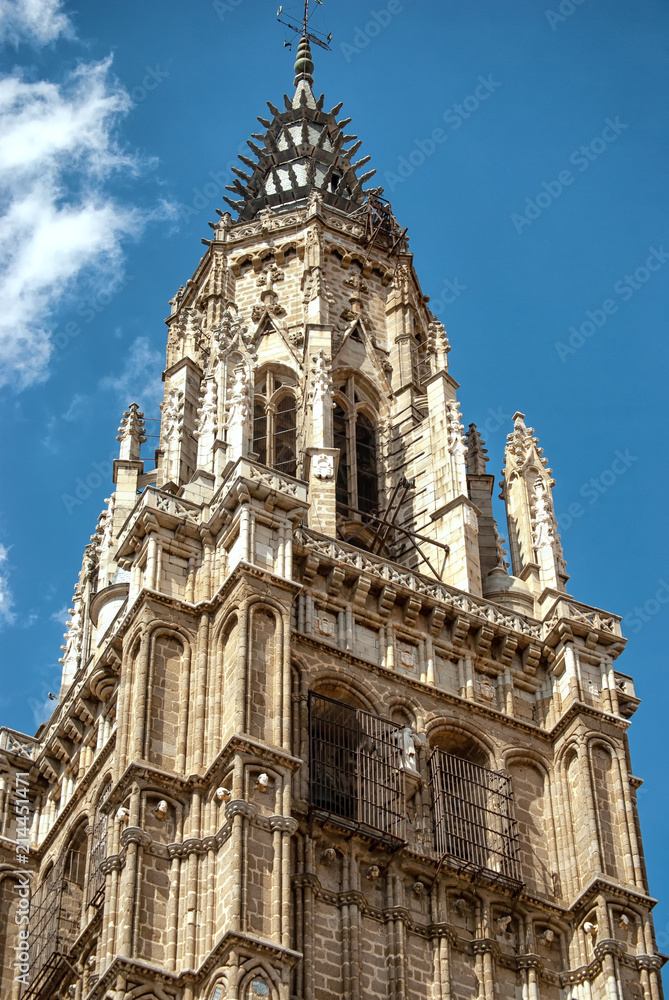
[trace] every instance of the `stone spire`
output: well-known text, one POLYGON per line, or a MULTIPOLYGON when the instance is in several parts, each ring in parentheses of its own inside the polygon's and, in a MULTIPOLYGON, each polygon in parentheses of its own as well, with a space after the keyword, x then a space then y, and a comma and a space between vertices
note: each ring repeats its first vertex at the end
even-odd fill
POLYGON ((527 428, 523 413, 514 414, 514 429, 507 439, 501 497, 506 504, 511 561, 514 575, 527 582, 537 597, 546 589, 565 591, 567 575, 553 507, 552 492, 554 481, 533 428, 527 428))
POLYGON ((123 415, 116 440, 120 442, 119 460, 139 461, 140 457, 141 445, 146 442, 144 415, 136 403, 132 402, 123 415))
POLYGON ((494 476, 487 474, 488 451, 475 423, 470 423, 466 436, 466 451, 467 489, 468 495, 478 510, 478 546, 483 586, 485 591, 487 574, 499 565, 498 536, 492 506, 492 495, 494 487, 494 476))
POLYGON ((254 134, 248 144, 256 160, 243 155, 239 157, 246 170, 232 167, 237 179, 226 189, 237 195, 237 199, 224 198, 238 214, 240 221, 254 219, 262 209, 286 205, 305 204, 310 192, 318 191, 324 203, 350 213, 361 206, 365 195, 362 186, 376 172, 372 169, 359 177, 357 172, 369 161, 369 155, 352 162, 362 142, 354 135, 343 134, 351 118, 338 121, 336 117, 342 106, 341 102, 329 111, 324 111, 324 94, 315 99, 312 89, 314 69, 308 37, 303 36, 299 43, 295 66, 295 91, 292 99, 284 94, 284 111, 267 102, 273 119, 257 118, 265 132, 254 134))

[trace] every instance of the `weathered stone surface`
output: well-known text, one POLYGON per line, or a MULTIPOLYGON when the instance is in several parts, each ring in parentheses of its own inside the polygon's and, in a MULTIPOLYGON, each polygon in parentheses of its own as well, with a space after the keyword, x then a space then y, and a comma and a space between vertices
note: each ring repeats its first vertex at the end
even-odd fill
POLYGON ((266 128, 256 167, 238 222, 223 215, 193 277, 172 299, 157 473, 145 473, 138 453, 144 428, 135 406, 122 421, 114 493, 84 556, 64 651, 62 689, 55 713, 36 739, 1 730, 0 941, 3 997, 19 1000, 13 964, 19 931, 18 846, 28 842, 33 885, 28 978, 35 998, 202 1000, 270 996, 275 1000, 462 1000, 660 997, 659 970, 637 824, 634 778, 629 775, 626 728, 637 703, 632 681, 613 667, 624 646, 618 618, 569 598, 550 492, 553 483, 533 433, 517 413, 508 442, 503 490, 510 518, 511 577, 493 515, 486 449, 472 424, 465 443, 444 329, 428 310, 403 233, 378 191, 363 194, 353 165, 342 171, 342 130, 315 100, 303 42, 295 98, 266 128), (315 142, 330 174, 291 176, 315 142), (28 821, 21 820, 21 781, 27 789, 28 821))

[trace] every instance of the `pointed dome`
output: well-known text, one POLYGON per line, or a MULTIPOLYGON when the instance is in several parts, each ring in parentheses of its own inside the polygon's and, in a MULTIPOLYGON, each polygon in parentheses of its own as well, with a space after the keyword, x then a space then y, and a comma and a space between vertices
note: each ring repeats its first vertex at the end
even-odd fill
POLYGON ((292 100, 284 94, 285 111, 280 111, 268 101, 273 120, 258 119, 266 131, 255 135, 248 144, 258 161, 240 155, 242 162, 252 173, 232 168, 238 179, 227 189, 239 196, 237 200, 224 198, 245 222, 255 218, 262 209, 305 202, 312 191, 318 191, 326 204, 350 213, 360 206, 365 198, 362 186, 376 171, 372 170, 358 178, 357 171, 371 158, 367 156, 352 164, 352 159, 362 143, 353 135, 344 135, 343 130, 350 118, 337 123, 336 116, 343 105, 338 105, 326 113, 323 109, 324 96, 315 99, 312 89, 313 64, 308 38, 301 37, 295 64, 295 92, 292 100))

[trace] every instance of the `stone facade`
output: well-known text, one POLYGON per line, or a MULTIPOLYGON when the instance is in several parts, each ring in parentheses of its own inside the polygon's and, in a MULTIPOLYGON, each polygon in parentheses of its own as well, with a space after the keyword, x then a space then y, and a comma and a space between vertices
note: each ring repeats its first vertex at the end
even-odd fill
POLYGON ((123 415, 112 495, 85 553, 64 648, 63 681, 57 708, 35 738, 0 730, 2 832, 0 898, 3 997, 131 1000, 332 1000, 507 1000, 661 1000, 661 984, 640 837, 626 731, 637 704, 632 680, 614 665, 625 645, 618 617, 572 599, 552 504, 552 477, 532 429, 516 414, 507 445, 501 493, 507 509, 511 576, 493 514, 485 445, 473 424, 465 437, 444 329, 427 308, 403 231, 378 190, 364 193, 345 125, 313 95, 308 44, 301 42, 294 96, 271 113, 236 184, 238 222, 222 213, 194 275, 171 301, 160 441, 154 473, 139 459, 145 424, 135 403, 123 415), (31 895, 28 941, 13 918, 31 895))

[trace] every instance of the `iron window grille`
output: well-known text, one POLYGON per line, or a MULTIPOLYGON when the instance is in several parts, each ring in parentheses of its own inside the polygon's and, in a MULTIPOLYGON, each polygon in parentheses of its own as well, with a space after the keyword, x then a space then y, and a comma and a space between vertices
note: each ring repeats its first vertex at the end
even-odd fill
POLYGON ((310 804, 315 813, 337 818, 340 823, 395 842, 404 842, 406 838, 406 801, 403 765, 403 728, 389 721, 318 694, 309 693, 310 768, 310 804))
POLYGON ((86 897, 86 906, 94 905, 98 906, 103 900, 106 881, 105 876, 101 870, 101 864, 106 859, 107 851, 108 815, 102 808, 112 788, 112 783, 110 779, 105 785, 97 803, 91 840, 89 856, 89 870, 86 897))
POLYGON ((511 779, 503 773, 488 769, 436 748, 430 756, 430 777, 432 794, 436 852, 440 857, 449 858, 460 867, 471 867, 497 880, 522 885, 518 829, 515 817, 511 779))
POLYGON ((31 899, 30 918, 30 986, 23 996, 25 1000, 41 996, 52 976, 57 970, 60 957, 68 955, 80 931, 83 896, 83 885, 85 857, 80 851, 70 851, 62 855, 39 886, 31 899))

